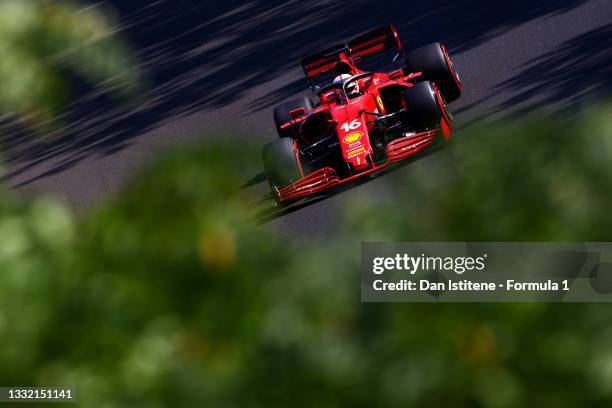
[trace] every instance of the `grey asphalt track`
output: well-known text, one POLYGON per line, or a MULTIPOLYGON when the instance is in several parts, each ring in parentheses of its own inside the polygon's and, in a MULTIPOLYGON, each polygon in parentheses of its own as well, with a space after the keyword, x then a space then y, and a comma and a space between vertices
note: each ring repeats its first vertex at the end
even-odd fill
MULTIPOLYGON (((56 194, 78 207, 90 207, 110 196, 154 153, 170 145, 194 143, 220 131, 229 137, 248 138, 263 143, 275 137, 271 114, 273 106, 285 99, 309 93, 299 65, 300 57, 325 45, 329 45, 384 24, 395 23, 407 49, 438 40, 446 41, 464 83, 464 96, 452 105, 459 126, 487 117, 499 117, 535 109, 570 112, 592 96, 609 92, 612 75, 612 3, 608 0, 507 1, 503 3, 475 0, 439 1, 289 1, 178 1, 116 1, 104 2, 119 14, 124 36, 135 47, 144 74, 151 86, 138 105, 120 107, 103 94, 84 85, 72 105, 58 139, 37 143, 18 133, 3 141, 7 151, 8 171, 5 181, 11 188, 56 194)), ((338 195, 304 207, 267 223, 266 228, 296 231, 300 235, 323 237, 332 231, 338 210, 338 195)), ((349 197, 355 193, 380 194, 392 191, 392 173, 341 194, 349 197)), ((267 191, 264 182, 251 187, 258 193, 267 191)), ((254 177, 263 169, 253 169, 254 177)), ((411 171, 411 165, 398 171, 411 171)))

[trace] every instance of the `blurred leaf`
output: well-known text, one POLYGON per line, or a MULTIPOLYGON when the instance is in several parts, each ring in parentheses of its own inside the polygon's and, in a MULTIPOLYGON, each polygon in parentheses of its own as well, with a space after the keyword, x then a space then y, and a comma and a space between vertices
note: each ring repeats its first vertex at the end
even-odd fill
POLYGON ((18 115, 29 124, 48 124, 65 104, 71 91, 72 75, 76 75, 83 80, 102 85, 108 89, 122 95, 133 94, 138 83, 136 64, 129 50, 119 36, 117 22, 113 20, 107 10, 97 6, 84 7, 73 1, 40 1, 0 0, 0 81, 3 85, 0 89, 0 111, 18 115))

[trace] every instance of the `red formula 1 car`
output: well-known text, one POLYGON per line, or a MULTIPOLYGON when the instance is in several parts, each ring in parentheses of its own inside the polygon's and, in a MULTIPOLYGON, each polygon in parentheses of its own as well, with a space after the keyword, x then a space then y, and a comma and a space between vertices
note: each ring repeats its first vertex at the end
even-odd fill
POLYGON ((302 65, 312 90, 319 97, 317 103, 306 97, 284 103, 274 108, 274 118, 279 138, 263 147, 263 160, 266 173, 277 202, 288 203, 320 192, 331 187, 371 173, 401 160, 412 157, 450 138, 454 122, 446 104, 457 99, 461 94, 461 83, 443 43, 434 43, 404 54, 400 40, 394 25, 375 30, 336 47, 332 47, 303 59, 302 65), (392 69, 367 71, 366 65, 380 65, 385 58, 392 59, 392 69))

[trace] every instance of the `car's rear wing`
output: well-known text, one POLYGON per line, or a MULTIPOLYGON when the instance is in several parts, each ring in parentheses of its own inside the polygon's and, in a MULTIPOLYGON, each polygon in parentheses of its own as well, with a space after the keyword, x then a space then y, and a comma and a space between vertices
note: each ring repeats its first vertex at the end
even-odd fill
POLYGON ((400 41, 395 25, 390 25, 369 32, 345 43, 331 47, 302 59, 302 65, 307 79, 326 72, 332 69, 335 63, 339 61, 339 54, 344 53, 347 58, 356 59, 371 54, 392 48, 396 48, 400 53, 402 48, 400 41))

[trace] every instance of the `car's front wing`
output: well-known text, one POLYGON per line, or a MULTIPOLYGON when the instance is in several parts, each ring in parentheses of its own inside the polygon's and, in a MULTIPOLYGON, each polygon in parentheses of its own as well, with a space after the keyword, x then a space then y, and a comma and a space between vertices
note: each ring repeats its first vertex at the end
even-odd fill
POLYGON ((414 155, 431 146, 435 143, 436 136, 440 134, 440 129, 436 129, 410 135, 393 140, 387 145, 386 149, 387 161, 380 164, 375 164, 363 171, 342 179, 332 167, 323 167, 310 173, 290 184, 280 188, 276 191, 277 197, 280 202, 286 202, 318 193, 333 186, 347 182, 382 169, 394 163, 414 155))

